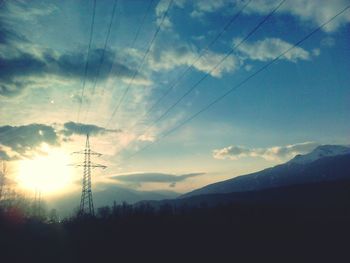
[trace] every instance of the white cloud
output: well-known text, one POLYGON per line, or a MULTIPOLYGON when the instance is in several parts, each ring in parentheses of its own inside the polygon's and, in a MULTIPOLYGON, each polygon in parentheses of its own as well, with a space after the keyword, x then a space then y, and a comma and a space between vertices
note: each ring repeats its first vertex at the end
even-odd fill
POLYGON ((229 146, 221 149, 217 149, 213 151, 213 157, 216 159, 224 159, 237 160, 241 158, 248 157, 260 157, 266 160, 271 161, 279 161, 293 158, 295 156, 298 154, 304 154, 310 152, 318 146, 318 144, 314 142, 303 142, 305 143, 300 143, 284 146, 276 146, 268 148, 256 148, 250 149, 245 147, 239 146, 229 146))
MULTIPOLYGON (((168 29, 172 28, 172 23, 170 20, 169 16, 164 17, 164 16, 168 9, 170 4, 171 4, 171 0, 161 0, 157 5, 155 10, 156 16, 157 18, 156 23, 159 27, 161 24, 162 29, 168 29)), ((171 6, 170 7, 171 9, 171 6)))
MULTIPOLYGON (((226 55, 212 52, 213 51, 207 51, 201 58, 194 66, 197 70, 202 71, 208 73, 212 70, 213 66, 218 64, 223 58, 226 55)), ((231 55, 222 63, 214 70, 210 73, 213 77, 221 77, 223 73, 232 72, 236 70, 240 66, 240 62, 238 58, 232 55, 231 55)))
MULTIPOLYGON (((298 18, 301 22, 308 23, 312 24, 313 26, 322 24, 323 23, 339 12, 349 4, 349 0, 294 0, 292 1, 287 1, 278 9, 278 13, 290 14, 298 18)), ((268 14, 271 11, 272 7, 277 6, 280 2, 280 0, 256 0, 253 4, 249 5, 245 12, 250 13, 268 14)), ((335 31, 340 27, 350 22, 350 12, 346 12, 333 21, 325 27, 324 26, 324 31, 329 32, 335 31)))
POLYGON ((210 0, 196 0, 198 1, 193 1, 193 10, 191 13, 191 17, 202 17, 205 13, 209 13, 214 12, 220 9, 233 2, 235 1, 230 0, 218 0, 214 1, 210 0))
POLYGON ((26 3, 26 1, 5 1, 5 3, 7 11, 2 14, 0 14, 0 17, 2 17, 6 18, 7 22, 19 21, 26 22, 35 22, 38 18, 47 16, 57 11, 59 9, 53 4, 45 4, 43 3, 35 5, 26 3))
POLYGON ((149 142, 154 142, 156 138, 154 138, 156 137, 148 134, 143 134, 141 135, 137 138, 138 141, 149 142))
POLYGON ((326 37, 322 39, 321 42, 321 46, 329 47, 333 47, 335 44, 335 39, 332 37, 326 37))
MULTIPOLYGON (((260 40, 253 43, 245 42, 238 47, 237 51, 246 58, 253 60, 266 61, 271 60, 278 56, 285 51, 293 45, 278 38, 265 38, 264 40, 260 40)), ((295 47, 280 58, 283 59, 294 62, 298 60, 310 60, 310 53, 302 48, 300 47, 295 47)), ((234 39, 234 46, 241 41, 240 39, 234 39)))
POLYGON ((319 48, 316 48, 312 50, 313 57, 314 56, 316 57, 320 55, 321 51, 319 48))
POLYGON ((229 57, 219 66, 215 70, 211 71, 214 65, 218 64, 225 54, 216 53, 212 51, 207 51, 204 53, 202 55, 197 50, 194 46, 192 46, 185 44, 174 45, 166 48, 156 48, 149 62, 152 69, 156 71, 165 70, 170 70, 180 66, 193 66, 197 70, 206 73, 210 72, 211 76, 216 77, 221 77, 223 73, 232 72, 239 68, 240 64, 241 64, 239 59, 233 55, 229 57), (197 58, 201 55, 201 58, 198 60, 197 58), (196 63, 192 63, 196 61, 196 63))
MULTIPOLYGON (((285 1, 281 6, 277 11, 278 14, 288 14, 294 16, 301 22, 307 26, 313 25, 311 26, 319 25, 323 23, 339 12, 349 4, 349 0, 294 0, 290 1, 285 1)), ((203 19, 204 14, 216 12, 223 12, 232 13, 241 8, 248 1, 234 0, 194 0, 191 1, 192 7, 191 17, 203 19)), ((257 14, 264 15, 270 13, 273 8, 277 6, 282 0, 254 0, 249 4, 245 10, 245 14, 257 14)), ((322 29, 327 32, 332 32, 336 30, 340 27, 350 22, 350 12, 346 12, 322 29)))

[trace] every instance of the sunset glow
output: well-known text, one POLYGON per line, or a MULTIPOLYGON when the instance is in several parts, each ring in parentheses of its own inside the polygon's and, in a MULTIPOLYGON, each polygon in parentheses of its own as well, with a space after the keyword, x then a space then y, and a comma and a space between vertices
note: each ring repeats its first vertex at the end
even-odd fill
POLYGON ((48 148, 47 155, 39 156, 33 159, 29 159, 20 161, 18 175, 17 180, 20 187, 26 190, 33 191, 38 190, 45 194, 53 194, 58 193, 63 190, 67 188, 72 181, 72 167, 67 165, 70 163, 70 155, 61 150, 48 148))

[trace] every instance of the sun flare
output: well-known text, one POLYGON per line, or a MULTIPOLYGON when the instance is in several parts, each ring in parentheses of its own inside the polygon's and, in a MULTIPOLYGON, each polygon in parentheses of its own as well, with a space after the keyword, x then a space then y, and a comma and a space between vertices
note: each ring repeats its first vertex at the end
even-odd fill
POLYGON ((70 162, 70 155, 59 149, 52 149, 45 146, 45 151, 47 154, 43 156, 39 156, 33 159, 31 159, 20 161, 18 175, 17 179, 19 186, 25 189, 30 191, 39 190, 45 194, 51 194, 58 193, 62 190, 69 186, 70 183, 72 183, 72 167, 68 166, 70 162))

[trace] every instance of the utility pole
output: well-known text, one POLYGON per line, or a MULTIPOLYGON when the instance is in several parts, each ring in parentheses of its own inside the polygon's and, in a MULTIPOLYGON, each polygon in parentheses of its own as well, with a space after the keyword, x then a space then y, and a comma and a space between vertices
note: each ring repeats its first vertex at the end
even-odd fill
POLYGON ((90 149, 89 135, 88 133, 86 137, 85 150, 78 152, 74 152, 74 154, 80 154, 84 155, 84 163, 75 164, 72 166, 79 167, 83 167, 82 190, 79 212, 79 216, 87 215, 94 216, 94 209, 92 193, 91 180, 91 168, 101 168, 105 170, 106 166, 98 164, 91 163, 91 155, 95 155, 99 157, 103 154, 95 152, 90 149))

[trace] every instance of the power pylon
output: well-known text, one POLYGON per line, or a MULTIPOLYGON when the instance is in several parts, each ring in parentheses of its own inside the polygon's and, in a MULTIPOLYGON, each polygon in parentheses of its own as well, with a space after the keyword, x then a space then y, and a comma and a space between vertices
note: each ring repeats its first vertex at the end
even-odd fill
POLYGON ((103 154, 95 152, 90 149, 89 134, 87 134, 86 139, 85 149, 82 151, 72 153, 75 154, 80 154, 84 155, 84 163, 74 164, 74 166, 79 167, 83 167, 82 190, 79 212, 80 216, 87 215, 94 216, 94 209, 92 193, 91 180, 91 168, 101 168, 105 170, 106 166, 97 164, 91 162, 91 155, 95 155, 99 157, 103 154))

